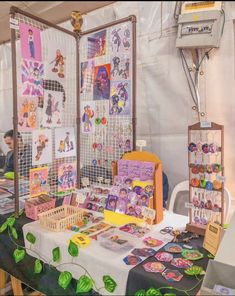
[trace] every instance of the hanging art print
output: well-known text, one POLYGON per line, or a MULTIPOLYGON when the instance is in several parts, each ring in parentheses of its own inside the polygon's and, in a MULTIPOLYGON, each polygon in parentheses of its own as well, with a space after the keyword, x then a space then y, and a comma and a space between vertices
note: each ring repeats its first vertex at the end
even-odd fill
POLYGON ((83 93, 87 93, 92 91, 93 82, 94 76, 94 70, 95 66, 94 65, 94 61, 92 60, 90 61, 89 61, 81 63, 81 77, 80 92, 83 93))
POLYGON ((130 81, 113 81, 111 85, 111 94, 109 106, 109 114, 112 115, 129 115, 131 110, 131 88, 130 81))
POLYGON ((74 128, 70 127, 66 128, 59 128, 55 129, 55 157, 56 159, 66 157, 75 157, 76 155, 75 135, 74 128))
POLYGON ((24 96, 34 96, 38 97, 39 96, 43 96, 43 80, 42 80, 44 73, 44 65, 40 62, 36 61, 32 61, 23 59, 21 62, 21 71, 22 87, 21 94, 24 96))
POLYGON ((61 191, 65 191, 76 188, 76 175, 77 177, 76 168, 76 164, 75 162, 73 163, 65 163, 59 166, 58 173, 58 191, 61 192, 61 191))
POLYGON ((32 165, 38 165, 50 163, 52 162, 52 131, 48 129, 44 129, 46 130, 34 130, 32 133, 32 165))
POLYGON ((132 43, 131 42, 131 35, 132 37, 131 28, 131 23, 123 23, 125 24, 118 25, 114 27, 112 27, 110 36, 111 52, 112 55, 117 54, 128 52, 130 52, 132 43))
POLYGON ((93 98, 95 100, 103 100, 107 99, 108 100, 110 96, 110 64, 106 64, 104 65, 95 67, 94 74, 94 79, 93 98))
POLYGON ((42 167, 40 168, 30 169, 30 177, 29 175, 30 181, 30 196, 33 197, 37 196, 41 194, 47 194, 48 180, 48 167, 42 167))
POLYGON ((23 23, 20 23, 19 28, 20 28, 20 32, 21 52, 22 58, 27 59, 33 60, 42 61, 41 46, 41 33, 40 29, 37 28, 23 23))
POLYGON ((62 121, 64 109, 63 106, 63 94, 62 92, 46 90, 44 92, 44 98, 43 109, 42 114, 41 127, 49 127, 49 128, 62 126, 62 121))
POLYGON ((90 59, 101 56, 106 54, 106 30, 102 30, 104 31, 101 31, 89 36, 87 39, 88 43, 88 53, 87 58, 90 59))
POLYGON ((95 129, 95 102, 93 101, 84 101, 82 102, 81 103, 81 132, 86 134, 91 133, 93 133, 95 129))
POLYGON ((23 131, 30 131, 37 128, 37 112, 38 102, 37 98, 33 97, 19 97, 18 104, 18 130, 22 132, 23 131))
POLYGON ((118 56, 116 55, 112 57, 111 68, 111 79, 113 80, 117 80, 130 79, 130 58, 128 55, 124 55, 118 56))
POLYGON ((66 52, 65 47, 66 46, 62 45, 51 44, 47 59, 48 61, 45 65, 46 71, 46 75, 47 79, 58 80, 62 81, 65 80, 66 60, 66 52))

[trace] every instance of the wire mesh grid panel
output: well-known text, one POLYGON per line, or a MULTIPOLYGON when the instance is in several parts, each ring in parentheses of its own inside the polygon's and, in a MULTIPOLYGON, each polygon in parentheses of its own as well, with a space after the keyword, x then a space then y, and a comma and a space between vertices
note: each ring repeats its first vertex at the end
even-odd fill
POLYGON ((132 150, 133 146, 133 82, 133 43, 132 21, 125 21, 115 25, 107 27, 89 34, 82 35, 79 46, 80 62, 80 116, 81 120, 80 125, 80 164, 81 184, 85 178, 89 178, 90 185, 98 182, 110 184, 112 181, 112 161, 118 160, 124 153, 132 150))
POLYGON ((77 160, 76 145, 76 139, 77 131, 76 127, 77 111, 76 83, 76 40, 73 36, 20 13, 16 13, 15 16, 19 23, 19 29, 16 29, 16 53, 17 77, 17 112, 18 130, 20 134, 18 153, 19 158, 18 165, 19 189, 19 196, 28 194, 35 196, 43 192, 55 194, 59 192, 65 192, 76 187, 76 164, 77 160))

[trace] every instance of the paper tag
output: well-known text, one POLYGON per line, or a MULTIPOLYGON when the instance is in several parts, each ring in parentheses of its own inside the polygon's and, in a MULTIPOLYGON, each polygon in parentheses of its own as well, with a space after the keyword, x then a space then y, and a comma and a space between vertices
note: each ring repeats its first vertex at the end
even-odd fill
POLYGON ((17 25, 11 24, 10 22, 10 28, 15 30, 19 30, 19 26, 17 25))
POLYGON ((194 207, 193 203, 186 202, 185 204, 185 208, 192 209, 194 209, 194 207))
POLYGON ((19 23, 18 19, 10 18, 9 22, 10 20, 10 28, 13 29, 18 30, 19 28, 19 23))
POLYGON ((200 127, 203 128, 211 128, 212 127, 212 123, 210 122, 205 121, 201 121, 200 123, 200 127))
POLYGON ((104 180, 105 184, 111 184, 111 179, 106 179, 104 180))
POLYGON ((152 220, 154 219, 156 215, 156 211, 153 209, 147 207, 143 207, 142 212, 142 216, 143 214, 144 218, 152 220))
POLYGON ((77 191, 76 202, 79 204, 83 204, 85 202, 86 198, 86 196, 87 196, 85 192, 81 192, 77 191))
POLYGON ((89 178, 85 177, 83 177, 82 179, 81 177, 81 182, 83 187, 89 186, 90 184, 89 178))
POLYGON ((10 24, 19 25, 19 23, 18 19, 12 18, 10 18, 9 22, 10 20, 10 24))
POLYGON ((217 175, 216 179, 221 182, 224 183, 226 179, 224 176, 217 175))
POLYGON ((215 292, 219 294, 220 295, 235 295, 235 289, 231 289, 231 288, 220 285, 215 284, 213 290, 215 292))
POLYGON ((137 140, 136 142, 136 146, 139 147, 146 147, 147 145, 147 144, 146 140, 137 140))

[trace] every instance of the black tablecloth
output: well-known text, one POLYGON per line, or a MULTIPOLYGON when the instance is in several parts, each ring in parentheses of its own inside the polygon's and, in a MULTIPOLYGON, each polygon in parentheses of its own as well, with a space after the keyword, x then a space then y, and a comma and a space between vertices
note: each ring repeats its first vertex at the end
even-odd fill
MULTIPOLYGON (((138 290, 143 289, 146 291, 150 288, 154 288, 156 289, 162 287, 171 286, 181 290, 188 290, 197 285, 196 288, 188 292, 189 295, 196 295, 200 288, 202 282, 197 286, 198 280, 203 277, 198 275, 198 279, 194 276, 189 276, 184 273, 184 269, 175 267, 168 262, 160 262, 167 268, 165 269, 178 270, 183 276, 180 282, 169 282, 159 273, 146 272, 142 265, 148 262, 159 262, 154 256, 148 258, 134 268, 130 270, 127 284, 126 295, 134 295, 138 290)), ((203 241, 201 237, 190 242, 190 244, 194 249, 198 249, 200 252, 204 254, 204 258, 194 261, 194 265, 201 266, 205 271, 208 263, 208 252, 201 247, 203 241)), ((167 293, 173 293, 177 295, 186 295, 184 292, 171 289, 162 289, 161 292, 162 294, 167 293)), ((182 254, 171 254, 176 258, 181 257, 182 259, 182 254)), ((163 246, 158 252, 165 251, 163 246)), ((181 247, 184 243, 180 243, 181 247)))

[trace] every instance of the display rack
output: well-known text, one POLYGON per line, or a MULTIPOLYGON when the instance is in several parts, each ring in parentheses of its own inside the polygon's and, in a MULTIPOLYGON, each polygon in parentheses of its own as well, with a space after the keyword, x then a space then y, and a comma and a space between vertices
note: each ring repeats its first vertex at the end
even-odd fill
MULTIPOLYGON (((122 157, 123 160, 129 160, 138 161, 151 162, 155 163, 154 186, 154 194, 152 199, 150 199, 150 203, 149 207, 155 210, 156 211, 156 215, 154 221, 153 219, 153 224, 157 224, 161 222, 163 219, 163 193, 162 170, 162 163, 159 158, 155 155, 146 151, 134 151, 129 153, 125 153, 122 157)), ((115 217, 116 215, 118 219, 121 219, 119 214, 107 211, 110 217, 109 216, 109 221, 115 222, 115 217)), ((118 170, 117 163, 113 161, 112 167, 112 171, 113 177, 117 175, 118 175, 118 170)), ((123 221, 131 223, 131 217, 127 216, 128 215, 122 215, 123 216, 124 216, 123 221)), ((132 223, 134 223, 133 220, 132 223)))
POLYGON ((135 150, 136 134, 136 17, 132 15, 126 18, 121 19, 81 33, 79 43, 79 65, 80 69, 79 90, 80 118, 80 136, 79 159, 81 178, 87 178, 90 185, 100 183, 110 185, 112 178, 112 162, 120 159, 123 154, 128 151, 135 150), (103 80, 108 86, 102 89, 103 80), (85 112, 86 106, 89 106, 89 111, 85 112), (102 80, 98 77, 103 75, 102 80), (87 127, 84 126, 86 121, 87 127))
POLYGON ((187 230, 200 235, 204 235, 208 222, 213 221, 223 226, 224 220, 224 141, 224 126, 211 122, 200 122, 188 127, 188 155, 189 177, 189 216, 190 220, 187 226, 187 230))
MULTIPOLYGON (((112 22, 85 32, 74 33, 15 7, 11 7, 10 12, 12 61, 13 105, 14 149, 14 157, 15 177, 14 181, 15 201, 15 214, 19 215, 19 203, 20 197, 31 192, 29 178, 31 169, 48 168, 48 182, 50 194, 57 196, 60 191, 58 172, 60 165, 64 164, 76 163, 77 171, 77 179, 76 186, 80 188, 81 177, 88 177, 90 184, 99 182, 110 184, 112 177, 112 171, 111 167, 112 161, 119 159, 125 151, 135 150, 136 134, 136 28, 136 17, 132 16, 112 22), (19 105, 22 88, 22 66, 21 31, 20 24, 24 23, 28 27, 33 27, 40 31, 42 44, 41 51, 42 57, 40 61, 50 66, 53 62, 50 58, 51 48, 60 45, 66 49, 64 84, 59 83, 61 76, 54 82, 42 72, 42 90, 47 90, 61 92, 63 97, 64 116, 60 128, 74 128, 77 154, 69 157, 55 157, 58 150, 56 143, 56 127, 51 128, 44 125, 38 125, 37 129, 50 130, 52 144, 52 160, 38 165, 32 164, 33 154, 33 131, 21 131, 23 142, 28 148, 26 152, 19 143, 18 139, 19 123, 19 105), (123 85, 117 86, 116 98, 127 100, 126 94, 123 88, 128 88, 129 102, 129 111, 125 113, 120 111, 125 105, 123 101, 117 105, 119 111, 114 115, 110 114, 110 108, 108 104, 113 95, 110 91, 110 96, 104 100, 100 98, 94 100, 96 116, 95 127, 96 132, 91 135, 82 133, 83 123, 82 112, 89 99, 93 101, 93 97, 89 97, 88 92, 81 93, 82 86, 82 74, 81 63, 85 63, 87 59, 94 60, 94 67, 109 63, 109 69, 118 72, 118 76, 115 80, 116 86, 119 79, 123 85), (104 59, 95 55, 98 46, 102 45, 100 32, 106 30, 106 50, 104 59), (111 51, 111 43, 116 46, 121 37, 121 46, 129 49, 120 56, 111 51), (120 61, 121 71, 117 71, 114 64, 115 56, 125 59, 120 61), (24 153, 24 164, 19 160, 24 153)), ((89 80, 93 82, 96 78, 94 73, 86 76, 86 85, 89 85, 89 80)), ((26 125, 27 120, 22 111, 22 123, 26 125)), ((29 49, 29 41, 25 41, 29 49)), ((119 47, 115 49, 119 52, 119 47)), ((116 112, 114 108, 111 112, 116 112)), ((110 83, 112 88, 112 80, 110 83)))

